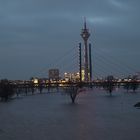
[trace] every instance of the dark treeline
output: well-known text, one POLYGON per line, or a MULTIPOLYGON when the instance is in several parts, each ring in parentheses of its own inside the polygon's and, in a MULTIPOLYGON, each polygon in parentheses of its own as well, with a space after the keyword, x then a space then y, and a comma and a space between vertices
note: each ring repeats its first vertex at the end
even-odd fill
POLYGON ((2 101, 7 101, 9 97, 10 98, 14 93, 14 88, 13 84, 10 83, 7 79, 3 79, 2 81, 1 79, 0 86, 0 96, 2 101))
POLYGON ((74 103, 76 98, 79 93, 79 89, 81 89, 85 87, 95 88, 102 88, 110 94, 111 97, 113 92, 116 88, 121 87, 123 87, 127 92, 131 91, 132 92, 137 92, 135 91, 139 88, 140 82, 138 82, 136 78, 134 78, 130 81, 125 82, 121 83, 115 82, 114 77, 112 76, 108 76, 105 81, 100 82, 96 83, 87 83, 81 82, 77 83, 69 82, 65 84, 60 86, 59 83, 45 83, 40 80, 39 80, 38 84, 36 84, 32 81, 25 82, 21 84, 18 84, 10 81, 6 79, 1 80, 0 83, 0 98, 2 101, 6 101, 12 97, 12 96, 16 95, 17 97, 22 94, 27 95, 31 94, 34 95, 35 93, 39 93, 41 94, 45 89, 45 93, 50 93, 53 91, 58 92, 60 89, 61 87, 61 92, 67 93, 70 97, 71 101, 74 103))
POLYGON ((45 94, 47 91, 47 93, 54 92, 52 91, 58 92, 59 88, 58 89, 58 85, 55 85, 55 86, 48 83, 49 84, 45 84, 40 81, 39 82, 38 84, 34 84, 32 81, 28 82, 25 82, 21 84, 21 83, 19 84, 12 82, 6 79, 4 79, 0 81, 0 100, 3 101, 8 101, 8 99, 9 99, 13 96, 17 96, 17 97, 21 95, 25 95, 25 96, 33 94, 31 95, 34 95, 36 93, 41 93, 39 94, 43 93, 43 90, 45 90, 45 94))
POLYGON ((137 77, 133 77, 130 81, 116 82, 113 76, 108 76, 103 82, 95 83, 94 86, 99 87, 103 87, 103 89, 107 91, 107 93, 108 91, 111 96, 112 94, 112 92, 117 88, 123 87, 127 92, 131 92, 135 93, 138 88, 139 88, 140 84, 140 82, 135 78, 137 77))

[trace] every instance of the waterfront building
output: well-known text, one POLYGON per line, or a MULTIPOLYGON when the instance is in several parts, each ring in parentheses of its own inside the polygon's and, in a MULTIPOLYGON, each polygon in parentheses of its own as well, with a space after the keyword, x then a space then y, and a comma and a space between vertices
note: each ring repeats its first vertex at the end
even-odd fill
POLYGON ((71 73, 65 72, 64 74, 64 78, 66 82, 70 82, 69 81, 73 82, 77 82, 81 79, 80 78, 79 72, 71 73))

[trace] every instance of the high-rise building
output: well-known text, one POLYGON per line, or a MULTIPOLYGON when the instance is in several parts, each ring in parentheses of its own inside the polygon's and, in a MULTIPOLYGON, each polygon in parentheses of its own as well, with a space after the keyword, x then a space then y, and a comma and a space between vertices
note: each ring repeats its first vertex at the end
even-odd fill
POLYGON ((59 80, 59 69, 49 69, 49 79, 52 80, 59 80))
POLYGON ((71 73, 65 72, 64 74, 64 78, 67 83, 69 81, 74 82, 79 82, 80 76, 79 77, 79 72, 71 73))

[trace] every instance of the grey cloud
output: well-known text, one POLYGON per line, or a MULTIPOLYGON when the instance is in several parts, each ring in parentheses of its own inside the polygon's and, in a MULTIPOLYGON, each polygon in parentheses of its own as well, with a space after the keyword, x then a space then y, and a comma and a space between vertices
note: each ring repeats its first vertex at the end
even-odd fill
MULTIPOLYGON (((140 43, 140 31, 139 27, 140 21, 139 17, 140 7, 140 0, 93 0, 82 1, 80 0, 23 0, 1 0, 0 3, 0 59, 1 65, 0 74, 0 78, 7 76, 7 78, 17 79, 23 78, 25 79, 30 77, 32 73, 44 67, 46 70, 46 74, 49 67, 50 62, 57 59, 57 57, 62 56, 68 50, 82 41, 80 35, 81 29, 83 25, 83 17, 86 16, 87 20, 88 27, 91 33, 90 40, 94 47, 95 48, 100 48, 104 50, 108 50, 113 55, 120 58, 124 59, 122 54, 128 51, 129 55, 133 51, 131 56, 131 60, 127 59, 131 66, 131 61, 132 61, 133 64, 138 56, 138 52, 140 43), (20 72, 14 73, 17 65, 20 65, 20 72), (15 67, 11 65, 9 61, 14 62, 15 67), (9 71, 10 67, 12 67, 12 73, 9 71), (134 56, 135 52, 137 55, 134 56)), ((105 51, 103 55, 107 55, 107 51, 105 51)), ((128 58, 127 54, 124 54, 124 57, 128 58)), ((137 65, 137 70, 140 69, 137 65)))

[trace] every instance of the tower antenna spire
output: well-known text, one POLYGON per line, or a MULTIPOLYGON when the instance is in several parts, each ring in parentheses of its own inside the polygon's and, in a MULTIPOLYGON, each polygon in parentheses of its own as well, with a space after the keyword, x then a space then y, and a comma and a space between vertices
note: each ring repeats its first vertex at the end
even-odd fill
POLYGON ((84 29, 87 29, 86 22, 86 17, 84 17, 84 29))

